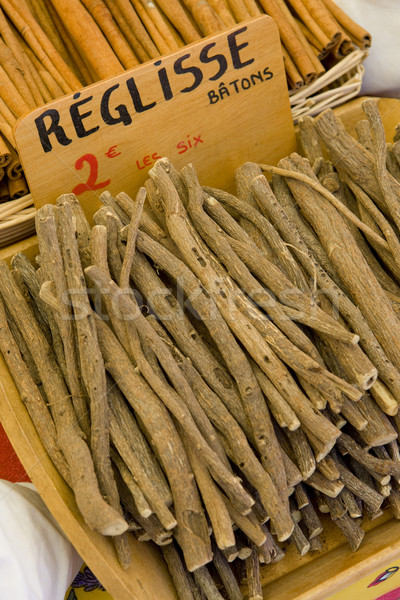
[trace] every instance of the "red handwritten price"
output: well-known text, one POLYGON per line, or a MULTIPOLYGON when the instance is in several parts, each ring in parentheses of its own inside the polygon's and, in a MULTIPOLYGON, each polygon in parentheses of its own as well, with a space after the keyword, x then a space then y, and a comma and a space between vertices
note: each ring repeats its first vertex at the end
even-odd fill
POLYGON ((96 157, 92 154, 86 154, 81 157, 75 162, 75 169, 80 171, 86 162, 89 166, 89 175, 86 183, 80 183, 73 188, 72 193, 78 196, 87 191, 93 191, 104 188, 110 184, 110 179, 101 182, 97 182, 98 174, 98 162, 96 157))
MULTIPOLYGON (((71 192, 78 196, 87 191, 93 191, 105 188, 110 184, 111 180, 109 179, 102 181, 97 181, 98 177, 98 161, 95 155, 91 154, 85 154, 76 160, 75 164, 75 168, 78 172, 84 167, 85 163, 89 166, 89 174, 86 182, 77 184, 71 192)), ((109 158, 114 158, 120 155, 122 153, 116 151, 117 145, 115 145, 110 147, 108 151, 104 154, 109 158)))
MULTIPOLYGON (((111 184, 111 178, 104 181, 98 181, 98 175, 99 167, 97 157, 93 154, 85 154, 76 160, 74 168, 78 171, 82 170, 86 163, 89 167, 89 174, 86 182, 77 184, 71 192, 78 196, 87 191, 94 191, 105 188, 111 184)), ((199 145, 204 143, 201 134, 195 135, 187 134, 186 139, 179 141, 176 145, 177 154, 183 154, 199 145)), ((158 152, 146 155, 141 158, 136 160, 136 166, 139 171, 147 169, 153 165, 155 161, 162 157, 158 152)), ((121 152, 117 150, 117 145, 113 145, 104 153, 107 158, 115 158, 121 155, 121 152)))

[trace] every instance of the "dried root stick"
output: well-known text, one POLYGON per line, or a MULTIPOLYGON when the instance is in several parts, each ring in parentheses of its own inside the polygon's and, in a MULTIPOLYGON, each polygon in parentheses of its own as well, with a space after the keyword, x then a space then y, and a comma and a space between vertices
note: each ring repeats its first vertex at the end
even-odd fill
POLYGON ((68 377, 67 382, 70 390, 75 411, 81 427, 89 441, 90 435, 89 408, 87 404, 87 395, 84 389, 80 371, 79 358, 76 343, 76 333, 74 329, 72 318, 72 310, 67 300, 69 292, 63 262, 61 251, 57 235, 56 210, 54 206, 48 205, 38 211, 36 218, 36 226, 40 247, 42 259, 55 286, 56 295, 58 300, 59 312, 58 326, 62 340, 68 377))
POLYGON ((78 506, 88 525, 94 529, 104 534, 113 536, 121 534, 127 529, 127 525, 119 513, 107 504, 103 499, 99 491, 92 460, 88 447, 82 438, 82 432, 79 427, 65 383, 50 347, 32 316, 11 276, 6 264, 3 261, 0 265, 1 277, 1 293, 4 301, 13 316, 18 319, 20 329, 34 359, 40 375, 56 427, 58 438, 58 443, 69 465, 73 488, 78 506))
MULTIPOLYGON (((259 390, 257 383, 254 384, 247 393, 247 406, 252 396, 254 400, 258 397, 260 401, 257 400, 259 408, 264 414, 266 410, 266 405, 262 399, 261 392, 257 390, 259 390), (252 391, 254 387, 255 389, 256 394, 252 391), (250 390, 253 395, 251 396, 249 395, 250 390)), ((175 198, 180 202, 179 198, 175 189, 163 169, 159 168, 158 171, 163 181, 170 185, 172 190, 172 194, 175 194, 175 198)), ((262 452, 262 456, 264 456, 267 449, 263 440, 265 439, 265 434, 260 432, 259 436, 256 434, 257 443, 259 446, 261 441, 262 452)), ((249 420, 252 422, 253 428, 256 423, 258 429, 260 425, 260 414, 257 419, 255 417, 249 420)), ((171 215, 166 205, 167 224, 170 229, 171 215)), ((267 459, 270 465, 275 469, 278 465, 275 463, 275 465, 272 464, 272 460, 267 459)), ((164 201, 167 205, 169 198, 163 194, 164 201)), ((271 440, 271 435, 269 432, 268 436, 268 440, 271 440)), ((214 275, 213 280, 215 281, 217 275, 214 275)), ((267 421, 263 421, 266 423, 268 422, 268 416, 266 416, 267 421)), ((254 376, 252 373, 252 381, 254 381, 254 376)), ((182 233, 181 231, 179 237, 182 238, 182 233)), ((178 244, 177 235, 176 237, 176 241, 178 244)), ((275 453, 275 462, 277 459, 275 453)), ((183 248, 181 247, 181 251, 183 252, 183 248)), ((197 273, 199 276, 201 275, 197 273)), ((225 318, 227 317, 223 315, 225 318)), ((158 178, 157 183, 158 185, 158 178)))
POLYGON ((318 262, 317 257, 312 251, 308 249, 303 240, 304 236, 298 232, 295 223, 285 211, 276 201, 270 193, 264 177, 253 181, 253 189, 261 210, 266 213, 281 233, 285 241, 298 250, 297 255, 299 260, 310 276, 316 279, 318 286, 323 293, 327 295, 338 309, 351 328, 360 335, 360 344, 390 389, 396 390, 396 394, 400 394, 400 377, 397 371, 388 359, 359 309, 336 284, 322 268, 322 263, 318 262))
POLYGON ((3 303, 0 297, 0 350, 15 382, 22 399, 30 415, 45 449, 63 478, 71 485, 71 476, 69 471, 69 467, 58 445, 56 428, 48 408, 44 399, 32 377, 27 366, 22 358, 17 344, 9 328, 3 303))
POLYGON ((246 559, 246 572, 248 595, 249 600, 262 600, 263 597, 260 574, 260 567, 257 553, 254 548, 252 553, 248 559, 246 559))
POLYGON ((181 600, 196 600, 192 592, 193 581, 191 582, 191 576, 186 569, 177 549, 174 543, 162 547, 162 553, 166 562, 178 595, 181 600))
POLYGON ((202 450, 204 459, 214 476, 229 494, 236 498, 236 502, 245 510, 250 508, 253 502, 250 497, 244 490, 237 479, 228 470, 216 454, 205 441, 191 415, 191 411, 197 405, 197 401, 180 371, 168 348, 153 330, 151 326, 140 313, 136 304, 119 292, 118 286, 108 278, 108 276, 97 267, 91 266, 84 271, 100 290, 108 289, 109 296, 119 303, 119 308, 126 319, 136 316, 135 322, 128 319, 126 323, 133 341, 136 335, 133 328, 140 327, 141 332, 148 340, 160 363, 179 392, 165 386, 163 382, 156 376, 144 357, 139 355, 138 347, 135 348, 135 357, 140 359, 140 367, 144 372, 146 379, 151 380, 152 388, 156 389, 175 417, 198 448, 202 450), (189 410, 183 400, 192 402, 189 410))
MULTIPOLYGON (((207 386, 189 360, 175 350, 176 359, 179 365, 193 389, 209 418, 220 431, 228 448, 227 452, 232 461, 236 464, 259 494, 261 502, 266 509, 270 506, 272 483, 268 474, 262 467, 252 450, 243 432, 215 394, 207 386)), ((148 319, 162 338, 163 334, 160 325, 151 315, 148 319)))
POLYGON ((207 525, 191 469, 184 449, 169 415, 165 407, 147 384, 136 371, 131 361, 109 327, 99 318, 95 318, 97 333, 107 369, 146 428, 163 461, 163 465, 166 471, 174 501, 176 516, 178 522, 179 542, 183 550, 187 567, 190 571, 209 562, 212 558, 207 525))
MULTIPOLYGON (((193 307, 198 313, 216 344, 229 369, 231 375, 236 381, 241 394, 246 389, 247 383, 246 375, 249 367, 247 358, 241 350, 214 302, 191 270, 181 261, 145 234, 139 231, 138 240, 138 246, 141 251, 148 256, 164 271, 182 286, 193 307), (232 347, 233 353, 228 349, 232 347)), ((249 432, 250 428, 239 397, 235 393, 235 388, 229 385, 226 392, 219 382, 220 372, 215 370, 215 378, 211 379, 209 370, 203 368, 201 361, 197 361, 196 354, 188 354, 197 369, 213 390, 218 394, 244 431, 249 432)))
MULTIPOLYGON (((330 205, 320 194, 299 181, 289 179, 289 185, 292 189, 298 202, 322 240, 326 249, 330 251, 332 260, 335 266, 347 285, 351 285, 351 294, 368 322, 372 330, 388 357, 396 367, 400 368, 400 361, 397 350, 397 340, 400 335, 400 322, 394 312, 389 300, 360 252, 344 221, 335 208, 330 205), (374 308, 379 301, 380 310, 378 315, 374 308), (368 280, 368 288, 364 286, 368 280)), ((306 162, 297 156, 290 159, 281 161, 282 166, 287 167, 292 170, 311 176, 310 169, 306 162)))
POLYGON ((198 587, 201 591, 203 596, 208 600, 223 600, 223 597, 220 593, 214 581, 206 567, 202 567, 193 572, 194 579, 198 587))
MULTIPOLYGON (((282 370, 283 365, 275 360, 271 351, 266 348, 266 343, 262 341, 262 354, 255 354, 257 347, 255 343, 257 335, 252 336, 251 345, 249 345, 249 323, 232 311, 232 303, 227 301, 230 294, 219 278, 219 269, 216 273, 211 256, 203 252, 202 247, 186 225, 187 219, 175 189, 163 171, 156 166, 150 173, 157 181, 157 185, 162 191, 166 209, 167 221, 170 232, 175 239, 186 259, 191 267, 212 294, 221 312, 233 331, 247 348, 249 352, 260 366, 281 391, 286 399, 301 421, 306 423, 325 439, 329 429, 335 440, 335 429, 323 421, 312 411, 310 413, 308 401, 301 394, 297 385, 293 386, 289 374, 282 370), (316 418, 318 423, 311 424, 316 418), (264 360, 267 353, 268 361, 264 360)), ((246 400, 248 405, 251 397, 248 392, 246 400)), ((254 416, 255 422, 259 421, 259 417, 254 416)))
MULTIPOLYGON (((187 317, 176 299, 169 289, 165 286, 146 258, 138 251, 131 270, 131 276, 137 288, 141 291, 149 306, 163 323, 175 340, 182 352, 192 360, 197 368, 201 368, 201 372, 219 395, 224 397, 229 394, 234 395, 236 391, 234 383, 224 368, 213 356, 200 336, 187 317)), ((237 397, 238 410, 240 410, 240 399, 237 397)))
POLYGON ((235 537, 230 516, 221 494, 214 481, 209 473, 207 468, 184 433, 182 437, 196 480, 198 486, 213 529, 213 533, 218 547, 222 550, 230 548, 235 545, 235 537))
MULTIPOLYGON (((97 336, 86 288, 80 259, 76 224, 77 220, 73 218, 73 208, 67 198, 58 205, 58 215, 62 240, 63 262, 68 288, 74 292, 69 294, 74 314, 80 365, 83 381, 90 400, 91 430, 91 448, 95 467, 101 491, 111 506, 122 513, 118 492, 112 469, 110 455, 110 440, 108 428, 109 417, 108 412, 106 373, 102 356, 98 343, 97 336)), ((127 568, 130 562, 129 553, 129 546, 124 538, 116 538, 115 542, 121 565, 127 568)), ((65 289, 59 293, 65 293, 65 289)))

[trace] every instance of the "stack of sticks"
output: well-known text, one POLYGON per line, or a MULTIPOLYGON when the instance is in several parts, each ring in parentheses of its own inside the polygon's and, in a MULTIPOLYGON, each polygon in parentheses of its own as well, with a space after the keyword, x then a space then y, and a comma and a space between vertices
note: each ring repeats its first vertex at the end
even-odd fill
POLYGON ((15 232, 15 227, 25 230, 25 223, 29 228, 27 235, 32 234, 34 230, 32 219, 34 212, 32 197, 30 196, 27 183, 22 171, 22 167, 17 153, 14 147, 9 143, 7 138, 0 133, 0 247, 10 242, 8 234, 11 222, 15 232))
POLYGON ((7 245, 22 237, 26 237, 34 233, 34 215, 35 211, 32 197, 29 191, 27 183, 22 171, 22 167, 17 153, 14 147, 9 142, 7 138, 0 133, 0 247, 7 245))
POLYGON ((400 318, 400 141, 387 146, 376 103, 367 100, 363 106, 367 119, 357 125, 360 143, 348 135, 331 110, 301 123, 300 135, 305 157, 293 153, 276 167, 247 163, 236 170, 237 196, 200 184, 192 164, 178 172, 166 158, 157 161, 134 201, 123 192, 114 197, 106 191, 91 228, 76 198, 71 193, 38 210, 36 223, 40 251, 34 267, 22 253, 14 256, 10 267, 0 262, 0 349, 45 447, 62 476, 72 488, 79 508, 89 527, 113 538, 122 568, 129 567, 128 529, 139 540, 151 540, 160 546, 181 599, 220 599, 225 595, 234 600, 243 597, 239 584, 247 586, 249 598, 262 598, 260 567, 283 558, 282 542, 293 544, 301 555, 322 548, 320 513, 328 513, 355 551, 363 540, 362 518, 376 519, 388 505, 400 519, 400 416, 400 318), (272 188, 262 171, 273 173, 272 188))

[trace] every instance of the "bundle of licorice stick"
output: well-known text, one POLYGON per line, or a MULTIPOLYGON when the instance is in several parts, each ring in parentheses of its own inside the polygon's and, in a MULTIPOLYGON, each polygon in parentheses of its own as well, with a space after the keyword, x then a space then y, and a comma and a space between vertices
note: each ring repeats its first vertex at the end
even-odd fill
POLYGON ((301 122, 300 137, 305 157, 293 153, 276 167, 247 163, 236 170, 237 196, 203 185, 191 164, 178 172, 166 158, 157 161, 134 201, 125 192, 113 197, 106 191, 91 228, 75 196, 68 194, 38 210, 36 221, 39 249, 35 266, 21 252, 13 257, 10 267, 0 262, 0 349, 46 449, 65 481, 71 486, 83 517, 90 528, 113 537, 122 568, 129 565, 128 529, 140 540, 151 540, 161 547, 181 599, 241 599, 240 583, 248 587, 248 598, 262 598, 260 566, 283 558, 284 543, 294 544, 300 555, 322 548, 320 513, 328 513, 355 551, 363 540, 362 518, 376 519, 387 505, 400 518, 399 402, 400 398, 400 164, 399 141, 387 146, 377 106, 370 99, 363 104, 367 119, 357 125, 360 142, 350 136, 330 110, 301 122), (271 186, 262 172, 273 174, 271 186))

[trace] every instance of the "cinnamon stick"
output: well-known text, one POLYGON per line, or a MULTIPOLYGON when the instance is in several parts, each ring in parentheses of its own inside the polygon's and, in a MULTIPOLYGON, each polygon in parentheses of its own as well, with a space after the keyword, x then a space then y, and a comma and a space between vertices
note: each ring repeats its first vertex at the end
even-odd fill
POLYGON ((99 79, 103 79, 115 76, 123 72, 123 67, 113 51, 107 40, 90 14, 79 0, 74 0, 66 7, 65 3, 61 0, 54 0, 53 5, 69 32, 73 40, 95 72, 99 79))
POLYGON ((311 32, 315 37, 321 45, 323 49, 329 49, 333 47, 335 42, 337 38, 334 40, 329 36, 327 32, 323 30, 310 13, 304 1, 302 0, 289 0, 289 3, 295 11, 300 18, 304 24, 311 32))
POLYGON ((173 51, 174 50, 184 47, 185 43, 181 35, 162 11, 158 7, 153 5, 151 0, 145 0, 144 2, 147 13, 156 25, 158 29, 173 51))
POLYGON ((129 69, 137 66, 139 62, 132 50, 114 21, 112 15, 105 4, 105 3, 100 0, 82 0, 82 3, 89 12, 103 33, 118 59, 125 69, 129 69))
POLYGON ((81 83, 66 64, 45 34, 30 12, 21 0, 2 0, 1 6, 15 26, 27 42, 45 68, 49 71, 65 93, 80 89, 81 83))
POLYGON ((332 0, 322 0, 326 7, 345 30, 349 32, 357 41, 363 50, 371 46, 371 36, 366 30, 356 23, 332 0))
MULTIPOLYGON (((237 21, 230 8, 227 0, 209 0, 210 5, 211 5, 215 12, 221 20, 226 28, 233 27, 237 21)), ((245 4, 248 9, 250 13, 255 13, 257 9, 254 8, 255 3, 254 0, 245 0, 245 4), (249 5, 251 2, 251 8, 249 5)), ((252 14, 252 16, 257 16, 261 14, 260 10, 258 8, 258 14, 252 14)))
POLYGON ((183 39, 186 43, 191 43, 197 41, 201 38, 200 34, 187 16, 180 2, 176 0, 160 0, 158 3, 164 13, 181 35, 183 39))
POLYGON ((205 36, 210 35, 222 30, 224 27, 222 22, 214 11, 212 7, 208 2, 204 2, 197 0, 182 0, 183 3, 191 13, 202 34, 205 36))
POLYGON ((303 77, 307 85, 308 84, 315 80, 317 76, 314 66, 299 40, 297 39, 296 34, 286 19, 279 6, 275 0, 260 0, 260 3, 265 12, 273 18, 278 26, 280 35, 282 41, 303 77))

